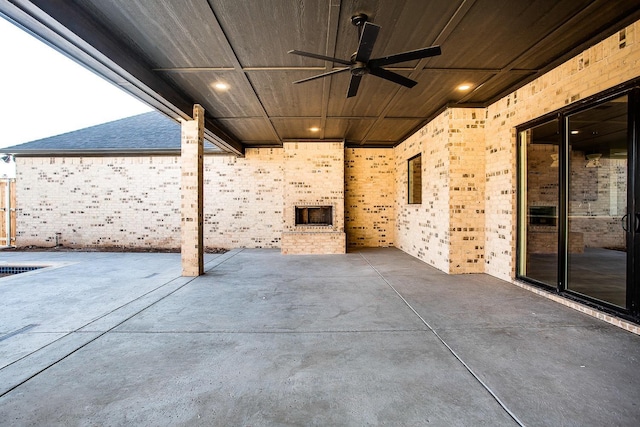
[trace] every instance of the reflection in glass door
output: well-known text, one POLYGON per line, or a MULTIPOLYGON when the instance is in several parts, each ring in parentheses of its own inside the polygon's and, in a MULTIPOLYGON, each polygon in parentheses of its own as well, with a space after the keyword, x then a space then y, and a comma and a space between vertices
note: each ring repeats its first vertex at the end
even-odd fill
POLYGON ((624 96, 567 117, 567 128, 569 136, 568 173, 568 232, 566 237, 568 268, 567 290, 627 309, 627 232, 629 225, 635 223, 627 216, 627 183, 628 179, 627 142, 627 126, 628 96, 624 96))
POLYGON ((520 163, 526 170, 526 174, 521 174, 520 225, 519 251, 520 255, 518 270, 520 274, 541 284, 557 288, 559 225, 558 219, 559 181, 559 154, 560 138, 557 120, 552 120, 526 130, 520 133, 520 163))

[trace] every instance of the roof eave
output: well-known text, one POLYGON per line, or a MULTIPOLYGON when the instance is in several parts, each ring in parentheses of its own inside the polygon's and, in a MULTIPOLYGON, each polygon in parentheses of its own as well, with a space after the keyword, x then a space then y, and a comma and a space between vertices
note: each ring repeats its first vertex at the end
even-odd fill
MULTIPOLYGON (((50 150, 42 149, 38 150, 34 149, 24 150, 16 149, 14 150, 6 150, 7 154, 11 154, 17 157, 23 157, 27 158, 32 157, 129 157, 152 156, 174 156, 181 157, 181 149, 88 149, 58 149, 50 150)), ((217 150, 205 150, 203 155, 232 155, 232 153, 225 152, 217 150)))

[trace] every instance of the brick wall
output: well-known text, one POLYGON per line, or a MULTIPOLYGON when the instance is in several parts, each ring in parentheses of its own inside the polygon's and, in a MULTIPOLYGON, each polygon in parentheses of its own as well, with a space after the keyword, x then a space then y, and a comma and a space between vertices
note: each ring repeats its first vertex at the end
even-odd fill
POLYGON ((205 156, 205 216, 204 233, 206 245, 216 247, 235 248, 239 247, 258 248, 279 248, 283 229, 283 148, 264 148, 260 149, 247 149, 244 159, 230 156, 205 156))
MULTIPOLYGON (((283 148, 248 149, 244 158, 229 156, 204 156, 204 234, 206 247, 223 247, 280 248, 285 221, 289 232, 295 232, 301 246, 310 252, 326 251, 325 246, 344 251, 345 215, 348 223, 350 247, 393 246, 394 222, 394 178, 393 149, 344 149, 340 143, 317 144, 302 143, 288 145, 288 164, 283 148), (325 235, 326 227, 295 227, 292 205, 334 205, 334 235, 325 235), (289 165, 290 184, 285 205, 285 164, 289 165), (342 199, 345 185, 348 201, 346 210, 342 199), (323 240, 323 244, 313 240, 312 235, 323 240)), ((59 243, 67 246, 179 248, 180 158, 175 156, 144 156, 140 157, 119 157, 19 158, 19 246, 53 246, 58 232, 59 243)))
POLYGON ((154 247, 180 247, 179 166, 178 159, 174 157, 151 157, 79 158, 17 158, 17 246, 54 246, 57 232, 59 243, 68 246, 131 246, 154 247))
POLYGON ((396 148, 396 207, 398 214, 396 229, 396 239, 398 247, 440 269, 453 274, 479 272, 484 271, 484 125, 484 109, 448 109, 396 148), (422 204, 408 204, 408 159, 422 153, 422 204))
POLYGON ((450 272, 455 274, 484 272, 485 211, 485 117, 483 109, 449 109, 449 116, 448 140, 449 147, 449 184, 450 252, 450 272))
POLYGON ((394 153, 392 149, 379 149, 373 148, 353 149, 345 149, 345 227, 347 235, 347 248, 374 247, 384 247, 393 246, 395 230, 395 209, 394 205, 395 193, 394 170, 395 170, 394 153))
POLYGON ((346 253, 346 246, 344 224, 344 143, 330 142, 313 143, 307 142, 292 142, 283 144, 284 155, 283 164, 284 172, 283 193, 283 228, 281 248, 283 254, 309 254, 313 253, 332 254, 346 253), (295 206, 333 206, 333 220, 331 226, 307 225, 295 225, 295 206))
POLYGON ((515 127, 546 114, 640 76, 640 22, 636 22, 620 32, 591 47, 565 63, 498 101, 487 108, 486 137, 486 182, 485 247, 485 272, 508 281, 515 277, 516 253, 516 134, 515 127))
POLYGON ((450 158, 448 142, 449 137, 448 130, 449 120, 448 111, 435 119, 394 149, 395 159, 396 223, 395 246, 412 255, 444 271, 449 271, 450 261, 449 200, 450 182, 450 158), (422 204, 408 204, 408 160, 418 154, 422 155, 422 204))
MULTIPOLYGON (((175 156, 145 156, 141 157, 122 157, 18 158, 17 201, 17 246, 54 246, 59 232, 59 243, 66 246, 180 248, 180 158, 175 156)), ((204 234, 206 247, 250 247, 279 248, 282 229, 282 157, 283 149, 248 149, 245 158, 226 156, 204 156, 205 214, 204 234)))

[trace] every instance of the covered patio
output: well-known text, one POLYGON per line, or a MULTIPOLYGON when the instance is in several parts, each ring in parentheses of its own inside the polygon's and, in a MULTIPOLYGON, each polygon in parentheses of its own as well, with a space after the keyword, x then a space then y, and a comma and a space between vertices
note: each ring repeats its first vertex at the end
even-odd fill
POLYGON ((279 250, 240 249, 205 256, 205 274, 195 278, 181 277, 180 254, 164 253, 38 252, 3 251, 3 265, 43 266, 47 268, 0 278, 0 419, 8 425, 577 425, 636 425, 640 416, 640 370, 640 337, 485 274, 448 275, 395 248, 364 249, 344 255, 282 255, 279 250))

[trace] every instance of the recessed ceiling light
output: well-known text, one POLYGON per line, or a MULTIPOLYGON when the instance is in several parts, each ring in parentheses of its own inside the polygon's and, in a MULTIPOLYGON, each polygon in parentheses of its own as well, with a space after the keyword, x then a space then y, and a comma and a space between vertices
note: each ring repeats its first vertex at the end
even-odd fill
POLYGON ((573 135, 579 134, 579 130, 571 130, 570 134, 571 133, 573 135))
POLYGON ((470 89, 471 87, 471 85, 469 84, 462 84, 457 87, 457 89, 460 91, 466 91, 470 89))
POLYGON ((230 87, 227 83, 221 82, 216 82, 212 85, 213 87, 213 88, 219 91, 225 91, 229 89, 230 87))
POLYGON ((308 129, 312 132, 316 132, 320 131, 320 128, 318 127, 312 127, 308 129))

